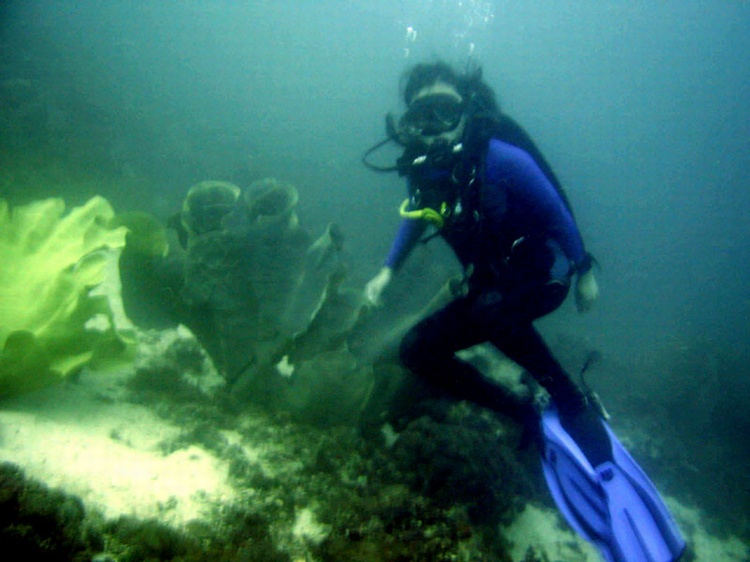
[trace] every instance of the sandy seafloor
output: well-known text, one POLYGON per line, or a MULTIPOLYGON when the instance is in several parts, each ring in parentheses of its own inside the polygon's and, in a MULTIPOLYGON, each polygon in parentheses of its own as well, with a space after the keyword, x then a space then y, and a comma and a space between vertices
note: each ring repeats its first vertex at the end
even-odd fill
MULTIPOLYGON (((181 428, 156 412, 153 405, 135 403, 127 399, 125 381, 133 371, 126 369, 106 372, 84 371, 78 380, 4 402, 0 406, 0 461, 13 463, 22 468, 26 476, 79 497, 87 510, 111 520, 123 515, 156 520, 179 529, 196 520, 210 524, 217 511, 242 497, 248 502, 248 490, 239 491, 228 478, 229 464, 209 449, 195 444, 169 452, 161 445, 180 434, 181 428)), ((540 559, 551 561, 584 562, 600 560, 595 550, 567 529, 556 512, 548 507, 531 504, 502 532, 512 544, 512 560, 522 561, 530 545, 540 559)), ((701 523, 701 514, 668 497, 667 501, 686 535, 696 560, 708 562, 750 560, 750 549, 737 538, 718 538, 707 534, 701 523)), ((299 472, 300 459, 279 452, 285 447, 282 431, 272 439, 268 430, 274 421, 259 414, 249 415, 244 423, 266 427, 254 442, 225 430, 222 435, 227 442, 240 444, 246 457, 259 465, 265 473, 299 472)), ((305 507, 295 509, 295 516, 284 524, 289 528, 275 534, 288 543, 282 547, 295 561, 314 560, 309 547, 325 539, 329 527, 317 520, 314 498, 308 498, 305 507)))

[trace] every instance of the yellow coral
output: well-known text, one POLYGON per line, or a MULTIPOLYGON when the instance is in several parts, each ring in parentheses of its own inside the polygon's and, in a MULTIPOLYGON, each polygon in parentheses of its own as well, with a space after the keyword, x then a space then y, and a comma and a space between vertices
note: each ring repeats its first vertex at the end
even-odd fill
POLYGON ((103 197, 95 197, 64 215, 65 205, 61 199, 47 199, 10 210, 6 202, 0 199, 0 347, 0 397, 44 385, 50 380, 50 372, 60 378, 88 361, 101 334, 95 334, 86 330, 85 323, 95 315, 108 312, 107 298, 89 296, 89 290, 103 281, 107 254, 103 251, 123 248, 127 229, 109 227, 115 212, 103 197))

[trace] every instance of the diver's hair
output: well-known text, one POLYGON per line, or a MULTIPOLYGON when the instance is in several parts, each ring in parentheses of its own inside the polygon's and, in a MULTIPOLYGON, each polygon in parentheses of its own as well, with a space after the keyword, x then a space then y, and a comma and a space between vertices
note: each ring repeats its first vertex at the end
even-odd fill
POLYGON ((404 102, 408 106, 420 90, 439 81, 454 86, 459 94, 466 100, 470 101, 473 106, 473 111, 495 113, 500 112, 494 90, 482 80, 482 70, 480 66, 467 67, 465 73, 459 73, 447 63, 440 61, 431 63, 418 63, 405 72, 401 80, 401 86, 404 102))

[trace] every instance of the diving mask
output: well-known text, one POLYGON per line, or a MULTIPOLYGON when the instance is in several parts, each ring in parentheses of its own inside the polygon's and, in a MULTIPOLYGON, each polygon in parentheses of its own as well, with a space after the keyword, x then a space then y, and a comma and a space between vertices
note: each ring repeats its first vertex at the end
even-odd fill
POLYGON ((419 136, 424 137, 435 136, 450 132, 456 129, 460 122, 464 112, 464 105, 461 99, 453 95, 440 93, 424 96, 413 101, 406 112, 399 121, 399 129, 408 136, 413 138, 419 136))
POLYGON ((420 165, 429 162, 439 167, 446 167, 462 149, 460 141, 461 131, 457 130, 463 121, 466 105, 460 97, 445 93, 437 93, 419 97, 413 101, 397 123, 394 114, 388 113, 385 118, 387 138, 366 150, 362 157, 363 163, 370 169, 381 172, 397 171, 404 176, 415 165, 420 165), (375 164, 370 161, 370 155, 392 140, 407 149, 395 166, 384 166, 375 164))

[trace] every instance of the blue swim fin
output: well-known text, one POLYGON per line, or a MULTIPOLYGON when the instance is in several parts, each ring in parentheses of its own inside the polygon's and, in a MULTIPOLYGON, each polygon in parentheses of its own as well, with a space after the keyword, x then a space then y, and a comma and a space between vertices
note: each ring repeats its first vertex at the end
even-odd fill
POLYGON ((541 423, 544 448, 542 462, 545 477, 554 501, 568 522, 580 535, 597 546, 607 562, 674 562, 684 552, 686 545, 672 517, 651 481, 619 441, 606 422, 601 419, 612 445, 612 459, 593 467, 574 440, 562 426, 557 410, 552 406, 543 411, 541 423))

